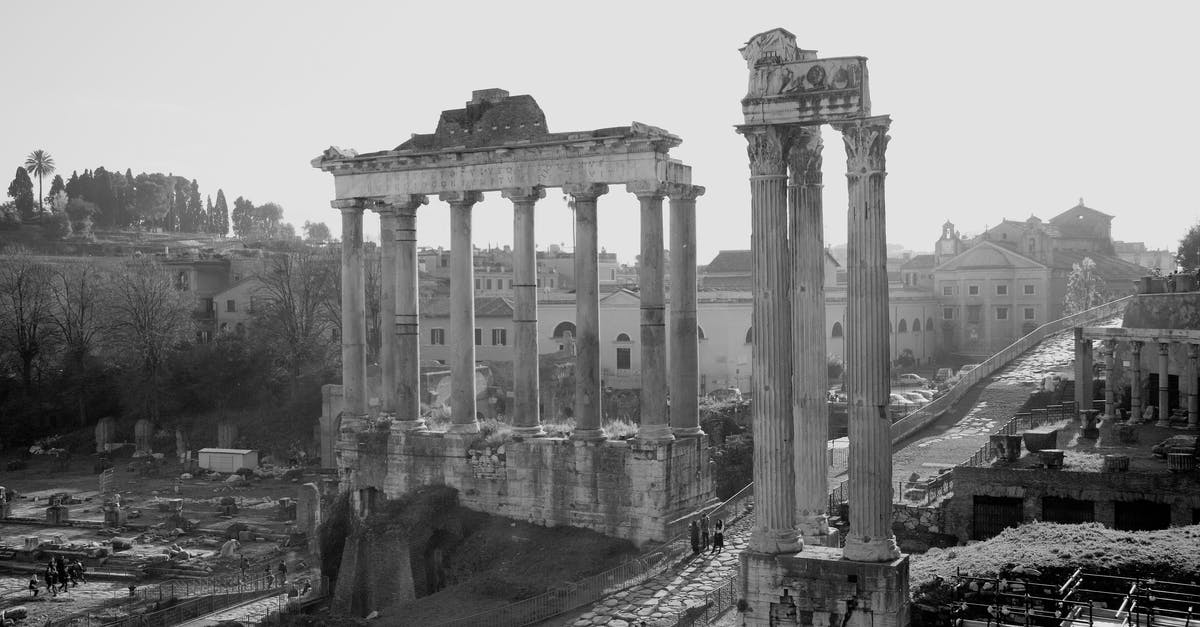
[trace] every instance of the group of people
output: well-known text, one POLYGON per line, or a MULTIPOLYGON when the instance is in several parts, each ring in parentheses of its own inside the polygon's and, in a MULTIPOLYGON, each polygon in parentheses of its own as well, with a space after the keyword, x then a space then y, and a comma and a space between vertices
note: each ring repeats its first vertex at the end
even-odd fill
POLYGON ((710 534, 710 522, 707 515, 702 515, 698 520, 691 521, 689 525, 689 534, 693 555, 697 555, 704 551, 710 551, 714 555, 722 552, 724 545, 724 521, 718 518, 712 526, 711 535, 710 534))
MULTIPOLYGON (((42 575, 48 593, 54 596, 59 592, 67 592, 69 583, 73 588, 80 582, 86 583, 85 573, 86 569, 79 559, 74 559, 69 562, 61 556, 56 556, 48 561, 42 575)), ((30 579, 28 586, 32 597, 37 597, 39 593, 39 586, 37 576, 33 575, 30 579)))

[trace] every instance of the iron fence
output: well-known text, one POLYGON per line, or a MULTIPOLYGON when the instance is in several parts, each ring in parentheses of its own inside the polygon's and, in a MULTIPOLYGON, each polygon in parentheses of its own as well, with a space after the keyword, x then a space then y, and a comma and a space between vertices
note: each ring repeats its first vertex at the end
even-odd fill
POLYGON ((693 625, 708 625, 731 607, 737 604, 738 584, 738 578, 735 576, 716 588, 705 593, 702 604, 693 608, 680 612, 675 623, 676 627, 689 627, 693 625))

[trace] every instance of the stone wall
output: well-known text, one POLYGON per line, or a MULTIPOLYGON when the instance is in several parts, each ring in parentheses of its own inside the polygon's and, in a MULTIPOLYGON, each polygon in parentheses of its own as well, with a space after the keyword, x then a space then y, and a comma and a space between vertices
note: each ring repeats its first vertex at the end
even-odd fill
POLYGON ((1200 482, 1194 474, 1172 474, 1080 472, 1038 469, 1016 469, 960 466, 954 469, 954 493, 946 512, 945 529, 963 542, 970 540, 973 514, 973 497, 977 495, 1019 498, 1023 499, 1023 522, 1043 520, 1042 497, 1048 496, 1095 502, 1095 522, 1112 527, 1115 521, 1115 501, 1147 501, 1170 504, 1172 526, 1193 524, 1193 510, 1200 507, 1200 482))
POLYGON ((945 501, 940 505, 927 507, 893 504, 893 532, 902 551, 906 553, 923 552, 933 547, 945 547, 957 544, 957 538, 947 533, 945 501))
POLYGON ((1126 328, 1179 329, 1200 329, 1200 292, 1189 292, 1185 293, 1155 294, 1140 294, 1134 297, 1126 308, 1122 326, 1126 328))
POLYGON ((638 543, 666 540, 675 527, 671 522, 714 502, 706 438, 686 438, 663 444, 650 444, 633 441, 576 442, 560 438, 538 438, 507 442, 493 449, 475 441, 472 435, 378 431, 355 432, 344 428, 336 448, 343 489, 356 490, 375 488, 391 499, 425 485, 447 485, 459 490, 460 503, 467 508, 547 526, 569 525, 585 528, 638 543))

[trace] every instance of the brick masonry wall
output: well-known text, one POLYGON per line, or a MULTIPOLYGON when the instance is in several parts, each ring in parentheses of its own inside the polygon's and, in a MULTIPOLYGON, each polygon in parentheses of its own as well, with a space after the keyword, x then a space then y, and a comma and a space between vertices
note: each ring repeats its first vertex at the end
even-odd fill
POLYGON ((337 446, 338 465, 344 489, 358 490, 373 487, 392 499, 423 485, 444 484, 458 489, 461 505, 475 510, 547 526, 571 525, 640 543, 666 540, 671 521, 713 502, 706 438, 687 438, 664 444, 646 444, 634 441, 575 442, 561 438, 537 438, 508 442, 494 449, 472 446, 473 437, 435 433, 342 431, 337 446))
POLYGON ((945 528, 962 542, 969 540, 973 513, 973 496, 979 495, 1020 498, 1024 501, 1023 509, 1024 523, 1042 519, 1042 497, 1046 496, 1095 501, 1095 521, 1111 527, 1114 523, 1114 501, 1147 501, 1170 504, 1172 525, 1192 525, 1193 509, 1200 508, 1200 481, 1192 474, 1171 474, 1079 472, 1038 469, 1015 469, 963 466, 954 470, 954 494, 947 508, 945 528))

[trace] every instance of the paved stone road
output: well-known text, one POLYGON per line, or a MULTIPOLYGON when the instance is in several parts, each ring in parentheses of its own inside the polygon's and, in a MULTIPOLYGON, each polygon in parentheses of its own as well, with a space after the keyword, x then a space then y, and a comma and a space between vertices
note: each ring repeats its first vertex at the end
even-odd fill
POLYGON ((287 603, 287 594, 280 594, 236 606, 183 623, 176 627, 205 627, 217 625, 223 621, 255 621, 260 620, 270 612, 278 610, 287 603))

